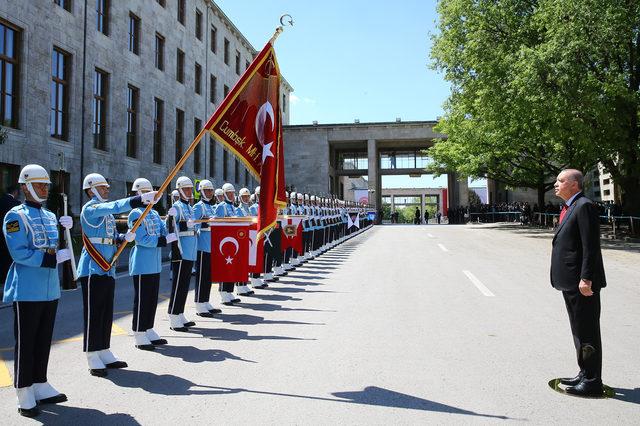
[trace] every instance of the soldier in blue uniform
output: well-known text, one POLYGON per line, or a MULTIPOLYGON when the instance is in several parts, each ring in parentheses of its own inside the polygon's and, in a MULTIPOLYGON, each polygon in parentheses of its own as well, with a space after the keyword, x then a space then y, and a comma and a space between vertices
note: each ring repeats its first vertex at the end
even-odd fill
MULTIPOLYGON (((234 205, 235 197, 235 189, 233 185, 229 183, 225 183, 222 187, 224 201, 219 203, 216 207, 214 213, 217 218, 228 217, 237 217, 239 213, 242 214, 241 210, 237 209, 234 205)), ((234 304, 240 302, 239 298, 234 297, 233 293, 234 291, 234 282, 221 282, 219 290, 222 304, 229 306, 234 304)))
MULTIPOLYGON (((252 194, 253 200, 254 201, 249 208, 249 215, 254 217, 258 216, 259 210, 259 206, 260 186, 257 186, 254 190, 254 194, 252 194)), ((262 289, 267 287, 269 285, 260 277, 260 273, 251 273, 250 278, 251 286, 255 289, 262 289)))
MULTIPOLYGON (((176 233, 167 233, 167 228, 157 211, 151 209, 135 232, 135 246, 131 249, 129 259, 129 275, 133 277, 134 295, 132 326, 136 348, 143 350, 154 350, 156 345, 168 344, 166 340, 161 338, 153 329, 158 299, 161 265, 162 248, 177 239, 176 233)), ((140 196, 153 190, 151 182, 144 178, 138 178, 133 183, 131 191, 140 196)), ((129 229, 131 229, 142 214, 143 208, 139 207, 134 209, 129 213, 128 220, 129 229)))
POLYGON ((80 216, 83 238, 83 247, 78 264, 78 276, 82 287, 84 328, 83 333, 83 350, 86 354, 91 375, 102 377, 107 375, 107 368, 126 368, 127 364, 117 359, 110 350, 110 340, 113 318, 113 306, 115 282, 115 268, 111 267, 110 263, 117 249, 117 245, 124 241, 129 242, 135 240, 135 233, 128 232, 124 235, 118 234, 113 214, 123 213, 156 201, 157 192, 153 191, 139 196, 108 202, 109 184, 103 176, 97 173, 91 173, 84 178, 83 189, 90 200, 83 206, 80 216))
MULTIPOLYGON (((210 303, 211 281, 211 229, 209 224, 205 222, 200 224, 198 229, 197 246, 195 295, 196 315, 203 317, 213 317, 214 314, 221 313, 221 310, 213 307, 210 303)), ((199 184, 199 189, 201 196, 201 200, 193 206, 194 216, 194 220, 205 220, 214 217, 214 206, 211 201, 214 196, 214 187, 211 181, 207 180, 202 180, 199 184)))
MULTIPOLYGON (((26 166, 21 170, 18 181, 25 196, 25 202, 10 209, 5 216, 3 222, 3 232, 12 262, 7 275, 3 299, 4 303, 12 303, 14 314, 14 334, 16 342, 14 353, 14 385, 17 395, 19 413, 27 418, 39 415, 37 404, 57 403, 66 401, 67 397, 48 384, 47 375, 48 361, 60 289, 57 265, 71 258, 70 249, 57 250, 58 242, 57 220, 55 214, 41 206, 47 198, 51 181, 45 169, 38 165, 31 164, 26 166)), ((72 217, 62 216, 59 221, 65 228, 72 228, 72 217)))
MULTIPOLYGON (((238 207, 236 207, 236 215, 239 217, 245 217, 252 216, 251 212, 251 208, 250 199, 251 194, 248 188, 242 188, 239 192, 239 197, 238 207)), ((247 282, 237 282, 236 285, 236 291, 239 296, 249 296, 254 294, 255 292, 249 287, 247 282)))
POLYGON ((184 310, 188 293, 193 265, 196 259, 197 243, 196 233, 200 225, 194 223, 193 210, 189 203, 193 193, 193 184, 190 178, 181 175, 176 182, 176 188, 181 198, 174 203, 168 214, 167 221, 167 227, 177 233, 178 238, 171 246, 172 264, 172 287, 168 311, 171 329, 175 331, 188 331, 188 327, 194 326, 195 322, 187 320, 184 315, 184 310))

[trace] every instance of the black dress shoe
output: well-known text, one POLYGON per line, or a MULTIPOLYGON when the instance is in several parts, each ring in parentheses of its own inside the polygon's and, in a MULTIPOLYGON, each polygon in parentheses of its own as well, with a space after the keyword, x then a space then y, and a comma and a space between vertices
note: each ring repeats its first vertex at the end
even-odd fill
POLYGON ((101 377, 105 377, 109 374, 108 373, 106 368, 100 368, 98 369, 89 369, 89 371, 92 376, 101 377))
POLYGON ((40 414, 40 410, 36 407, 32 407, 34 408, 28 409, 18 408, 18 410, 19 414, 25 417, 30 417, 30 418, 38 416, 40 414))
POLYGON ((286 271, 281 274, 279 275, 282 276, 287 276, 288 274, 288 272, 286 271))
POLYGON ((48 398, 45 398, 37 401, 38 404, 54 404, 59 403, 66 402, 68 399, 66 395, 62 393, 59 394, 48 398))
POLYGON ((140 345, 135 345, 136 348, 142 350, 151 351, 155 350, 155 346, 152 344, 144 344, 140 345))
POLYGON ((215 316, 212 313, 208 311, 209 312, 200 313, 196 313, 197 316, 209 318, 213 318, 215 316))
POLYGON ((260 285, 254 286, 255 289, 263 289, 267 287, 267 284, 265 283, 260 285))
POLYGON ((279 281, 279 278, 276 276, 273 277, 269 279, 264 280, 270 282, 275 282, 279 281))
POLYGON ((153 340, 150 342, 154 345, 166 345, 168 343, 166 339, 155 339, 157 340, 153 340))
POLYGON ((235 298, 230 301, 233 303, 237 303, 241 302, 241 299, 237 298, 235 298))
POLYGON ((601 380, 591 380, 583 379, 581 382, 574 386, 566 389, 566 393, 573 395, 587 397, 599 397, 603 396, 604 392, 601 380))
POLYGON ((118 369, 127 368, 128 366, 128 364, 126 362, 122 361, 115 361, 111 363, 104 365, 109 369, 118 369))
POLYGON ((562 378, 560 379, 560 383, 567 386, 575 386, 580 383, 583 377, 583 373, 581 371, 578 375, 572 378, 562 378))
POLYGON ((184 323, 183 326, 186 327, 191 327, 196 325, 196 323, 192 321, 191 321, 184 323))
POLYGON ((222 302, 222 305, 229 306, 234 306, 234 302, 232 301, 228 301, 230 302, 222 302))
POLYGON ((240 296, 250 296, 256 293, 253 291, 247 291, 249 292, 239 293, 240 296))
POLYGON ((215 309, 211 309, 208 311, 212 314, 218 314, 222 313, 222 310, 220 309, 213 308, 215 309))
POLYGON ((187 332, 189 331, 187 327, 170 327, 171 330, 179 332, 187 332))

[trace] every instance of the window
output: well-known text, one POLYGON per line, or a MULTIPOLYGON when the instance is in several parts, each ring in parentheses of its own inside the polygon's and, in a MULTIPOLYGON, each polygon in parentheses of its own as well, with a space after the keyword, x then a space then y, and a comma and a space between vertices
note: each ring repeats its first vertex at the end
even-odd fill
POLYGON ((20 76, 18 51, 20 32, 15 28, 0 22, 0 125, 9 127, 18 128, 19 122, 18 118, 19 84, 19 80, 20 76))
POLYGON ((216 149, 216 144, 214 138, 211 136, 209 136, 209 175, 212 177, 216 176, 215 175, 216 149))
POLYGON ((162 138, 163 116, 163 108, 164 106, 163 101, 157 98, 154 98, 154 123, 153 146, 153 162, 157 164, 162 164, 162 138))
POLYGON ((127 138, 126 153, 128 157, 137 158, 137 137, 138 121, 139 89, 131 85, 128 85, 127 106, 127 138))
POLYGON ((216 27, 212 25, 210 31, 210 49, 212 53, 216 54, 217 52, 217 29, 216 27))
POLYGON ((177 16, 177 20, 183 25, 185 25, 185 8, 186 10, 185 1, 187 0, 178 0, 177 16))
POLYGON ((250 62, 249 61, 245 61, 245 70, 247 70, 250 65, 250 62))
POLYGON ((164 8, 166 5, 165 0, 156 0, 156 1, 160 6, 164 8))
POLYGON ((108 85, 108 74, 98 69, 94 71, 93 104, 93 125, 94 147, 98 149, 106 151, 106 108, 108 85))
POLYGON ((198 40, 202 40, 203 33, 202 28, 202 16, 203 18, 202 12, 198 9, 196 9, 195 18, 195 35, 198 40))
POLYGON ((217 79, 214 75, 210 75, 210 88, 209 86, 210 92, 210 102, 215 104, 217 96, 217 79))
POLYGON ((177 49, 176 70, 176 78, 178 82, 183 83, 184 83, 184 59, 185 55, 184 52, 179 49, 177 49))
POLYGON ((607 179, 603 179, 603 185, 608 185, 610 184, 610 180, 608 177, 607 179))
POLYGON ((249 186, 249 173, 248 169, 245 168, 244 177, 244 184, 245 186, 249 186))
POLYGON ((130 12, 129 17, 129 36, 128 47, 129 51, 139 56, 140 36, 140 20, 137 16, 130 12))
POLYGON ((239 179, 240 173, 239 174, 240 169, 239 162, 236 158, 234 161, 234 181, 237 185, 239 183, 240 177, 239 179))
POLYGON ((54 3, 59 6, 68 11, 71 12, 71 0, 54 0, 54 3))
POLYGON ((228 180, 228 151, 225 149, 223 149, 223 181, 227 182, 228 180))
POLYGON ((594 191, 594 196, 596 197, 600 197, 601 195, 600 191, 598 190, 599 191, 594 191))
POLYGON ((109 0, 96 0, 96 30, 108 36, 109 24, 109 0))
POLYGON ((237 75, 240 75, 241 73, 240 67, 241 61, 240 51, 236 51, 235 62, 235 71, 237 75))
POLYGON ((155 41, 155 64, 156 68, 160 70, 164 70, 164 50, 165 40, 163 36, 156 32, 155 41))
POLYGON ((605 196, 610 196, 610 190, 606 189, 605 189, 603 193, 604 193, 605 196))
POLYGON ((70 78, 69 71, 70 69, 71 55, 57 48, 54 47, 52 61, 51 103, 50 124, 50 135, 55 138, 67 140, 68 134, 68 114, 69 110, 68 99, 69 84, 70 78))
POLYGON ((182 156, 183 152, 183 142, 184 134, 183 136, 184 128, 184 111, 180 110, 181 109, 176 109, 176 115, 175 138, 175 163, 178 163, 182 156))
POLYGON ((286 113, 286 94, 283 93, 282 96, 282 112, 285 113, 286 113))
MULTIPOLYGON (((201 173, 201 144, 198 144, 194 151, 194 173, 197 174, 201 173)), ((199 133, 202 127, 202 123, 200 119, 194 117, 194 130, 193 137, 194 140, 199 133)))
POLYGON ((224 85, 224 92, 223 90, 224 94, 225 99, 226 98, 228 94, 230 89, 229 88, 227 85, 224 85))
POLYGON ((229 59, 230 61, 229 54, 229 50, 230 44, 229 42, 225 37, 224 42, 224 63, 227 65, 229 65, 229 59))
POLYGON ((195 70, 194 81, 195 85, 194 89, 196 94, 201 94, 201 83, 202 77, 201 79, 202 70, 201 65, 196 62, 195 65, 195 70))
POLYGON ((338 165, 339 169, 344 170, 360 170, 368 168, 368 159, 367 152, 342 152, 338 154, 338 165))

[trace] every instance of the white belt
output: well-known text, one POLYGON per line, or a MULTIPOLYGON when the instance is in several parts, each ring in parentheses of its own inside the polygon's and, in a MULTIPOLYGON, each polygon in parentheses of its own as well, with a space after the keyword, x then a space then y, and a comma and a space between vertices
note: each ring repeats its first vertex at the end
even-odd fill
POLYGON ((178 236, 183 237, 190 236, 194 236, 195 234, 195 232, 193 231, 183 231, 178 233, 178 236))
POLYGON ((89 238, 88 238, 91 243, 97 244, 112 245, 114 242, 114 240, 110 238, 91 237, 89 238))
POLYGON ((202 228, 201 227, 200 232, 210 232, 211 230, 211 228, 202 228))

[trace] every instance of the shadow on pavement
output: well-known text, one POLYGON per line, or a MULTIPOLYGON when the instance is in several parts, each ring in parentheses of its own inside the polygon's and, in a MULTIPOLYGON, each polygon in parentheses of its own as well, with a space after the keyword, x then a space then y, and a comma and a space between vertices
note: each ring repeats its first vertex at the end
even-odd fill
POLYGON ((272 294, 263 294, 255 293, 255 294, 245 297, 256 299, 271 301, 300 301, 303 300, 299 298, 295 298, 291 296, 272 294))
POLYGON ((286 308, 281 305, 265 303, 248 304, 244 303, 238 303, 237 306, 248 309, 252 310, 261 311, 288 311, 311 312, 332 312, 334 311, 316 309, 306 308, 286 308))
MULTIPOLYGON (((217 328, 213 329, 192 327, 188 334, 196 334, 202 337, 210 338, 211 340, 226 341, 250 341, 273 340, 297 340, 301 341, 310 340, 316 340, 314 339, 310 339, 284 336, 266 335, 251 335, 246 331, 231 329, 217 328)), ((184 337, 188 333, 184 333, 184 337)))
POLYGON ((252 363, 256 361, 247 360, 232 354, 226 351, 215 349, 208 349, 204 350, 191 346, 184 346, 164 345, 156 348, 155 353, 174 358, 179 358, 186 362, 192 363, 213 362, 221 362, 227 360, 233 360, 252 363))
POLYGON ((225 323, 236 325, 246 325, 269 324, 294 325, 326 325, 323 323, 313 323, 303 322, 284 320, 265 320, 264 317, 254 315, 242 314, 233 315, 225 314, 221 314, 215 318, 217 318, 221 320, 225 323))
POLYGON ((98 410, 85 408, 76 407, 59 404, 52 404, 40 408, 42 413, 32 420, 48 425, 90 424, 93 425, 141 425, 130 414, 121 413, 107 414, 98 410))
POLYGON ((307 290, 303 288, 280 287, 278 288, 274 287, 270 287, 269 289, 270 291, 288 293, 346 293, 344 292, 340 292, 324 290, 307 290))
POLYGON ((636 404, 640 404, 640 388, 631 389, 619 388, 613 388, 615 395, 614 399, 636 404))

